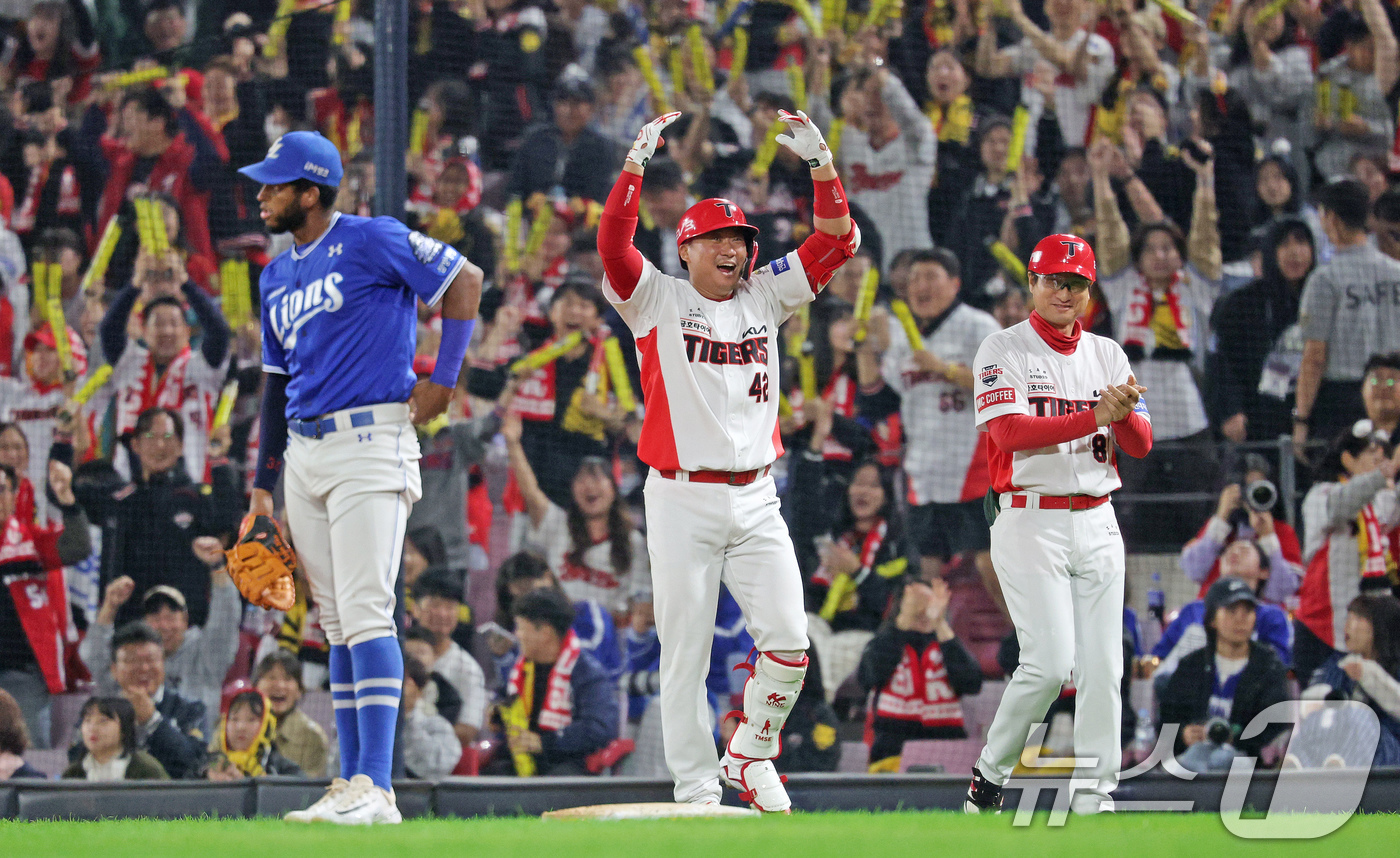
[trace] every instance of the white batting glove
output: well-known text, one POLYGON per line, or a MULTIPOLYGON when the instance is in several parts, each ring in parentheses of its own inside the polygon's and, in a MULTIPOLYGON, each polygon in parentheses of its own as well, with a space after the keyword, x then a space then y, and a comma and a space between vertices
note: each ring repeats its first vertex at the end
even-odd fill
POLYGON ((805 113, 800 110, 794 115, 779 109, 778 118, 789 125, 792 135, 779 135, 775 139, 803 159, 813 170, 832 162, 833 157, 820 131, 805 113))
POLYGON ((661 135, 664 129, 681 116, 681 112, 671 112, 663 115, 643 126, 625 159, 644 169, 654 154, 659 145, 663 143, 661 135))

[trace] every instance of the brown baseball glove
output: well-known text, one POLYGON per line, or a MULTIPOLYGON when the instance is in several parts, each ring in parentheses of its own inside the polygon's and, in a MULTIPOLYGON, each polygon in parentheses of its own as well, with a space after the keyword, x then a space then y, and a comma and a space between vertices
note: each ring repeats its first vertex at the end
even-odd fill
POLYGON ((227 553, 229 575, 245 599, 261 607, 286 611, 295 603, 295 589, 293 575, 296 565, 295 553, 282 535, 278 524, 270 516, 249 514, 243 518, 238 543, 227 553))

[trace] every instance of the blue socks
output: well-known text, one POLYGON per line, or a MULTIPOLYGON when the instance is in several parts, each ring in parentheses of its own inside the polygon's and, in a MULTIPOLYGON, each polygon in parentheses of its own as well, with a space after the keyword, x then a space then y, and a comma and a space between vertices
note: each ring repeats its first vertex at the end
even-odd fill
POLYGON ((340 756, 340 776, 348 780, 357 770, 360 752, 359 732, 354 687, 354 670, 350 648, 345 645, 332 645, 330 649, 329 666, 330 687, 340 756))
MULTIPOLYGON (((341 727, 341 711, 353 712, 358 728, 357 746, 358 762, 352 773, 368 775, 379 788, 390 790, 393 752, 403 677, 403 660, 399 642, 395 636, 385 636, 347 647, 353 667, 353 687, 354 710, 336 708, 337 729, 341 727)), ((334 647, 332 653, 332 683, 336 681, 334 647)), ((340 706, 338 694, 333 691, 336 707, 340 706)), ((347 752, 346 743, 341 742, 342 755, 347 752)), ((343 756, 342 772, 349 771, 343 756)))

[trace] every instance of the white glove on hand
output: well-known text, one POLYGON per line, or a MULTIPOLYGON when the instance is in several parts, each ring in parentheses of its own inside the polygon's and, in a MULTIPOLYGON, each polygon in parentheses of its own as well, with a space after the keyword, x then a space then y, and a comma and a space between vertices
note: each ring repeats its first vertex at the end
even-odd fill
POLYGON ((654 154, 659 145, 663 143, 661 135, 663 130, 681 116, 681 112, 671 112, 663 115, 643 126, 625 159, 644 169, 654 154))
POLYGON ((803 159, 813 170, 832 162, 833 157, 820 131, 805 113, 801 110, 795 115, 779 109, 778 118, 787 123, 791 131, 791 135, 779 135, 775 139, 803 159))

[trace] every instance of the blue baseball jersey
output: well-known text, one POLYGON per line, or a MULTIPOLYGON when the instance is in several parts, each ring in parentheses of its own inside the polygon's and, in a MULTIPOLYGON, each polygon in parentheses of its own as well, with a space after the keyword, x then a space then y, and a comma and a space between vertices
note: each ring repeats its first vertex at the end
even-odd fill
POLYGON ((260 279, 264 371, 289 376, 287 417, 308 419, 346 408, 407 400, 417 379, 412 370, 417 330, 416 300, 435 305, 467 260, 454 248, 412 230, 389 217, 367 218, 336 213, 327 232, 311 244, 282 253, 265 268, 260 279))

